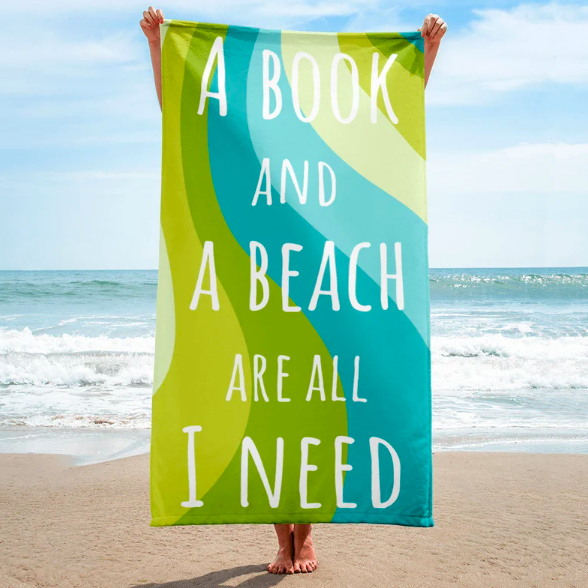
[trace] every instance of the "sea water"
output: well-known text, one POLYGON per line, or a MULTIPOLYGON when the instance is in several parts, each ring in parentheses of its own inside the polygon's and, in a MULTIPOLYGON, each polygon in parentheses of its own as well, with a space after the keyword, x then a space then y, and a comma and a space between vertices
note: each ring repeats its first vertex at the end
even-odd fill
MULTIPOLYGON (((432 338, 433 429, 435 450, 465 449, 588 452, 588 268, 434 269, 430 271, 432 338)), ((104 458, 139 453, 148 449, 155 327, 156 271, 0 271, 0 451, 44 451, 104 458)))

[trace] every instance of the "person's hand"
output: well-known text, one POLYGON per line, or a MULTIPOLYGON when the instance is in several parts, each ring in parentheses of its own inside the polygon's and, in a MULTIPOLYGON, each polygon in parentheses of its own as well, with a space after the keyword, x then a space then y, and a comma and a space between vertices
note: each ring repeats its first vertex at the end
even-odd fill
POLYGON ((159 25, 164 22, 164 17, 163 12, 159 9, 155 10, 153 7, 149 7, 148 10, 143 12, 143 18, 140 22, 141 27, 150 44, 160 44, 160 29, 159 25))
POLYGON ((448 26, 442 18, 435 14, 430 14, 425 17, 422 27, 418 29, 421 33, 421 35, 424 39, 426 44, 431 44, 438 45, 445 34, 448 26))

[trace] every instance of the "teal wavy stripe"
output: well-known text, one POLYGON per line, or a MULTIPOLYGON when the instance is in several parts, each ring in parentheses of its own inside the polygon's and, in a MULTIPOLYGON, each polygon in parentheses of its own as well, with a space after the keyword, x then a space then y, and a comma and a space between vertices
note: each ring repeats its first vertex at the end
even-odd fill
MULTIPOLYGON (((359 265, 379 286, 380 278, 379 243, 389 242, 389 251, 393 251, 394 240, 403 243, 403 269, 406 306, 404 311, 428 346, 429 343, 429 325, 428 314, 422 310, 428 306, 427 224, 403 204, 376 186, 351 167, 331 150, 310 124, 301 123, 294 113, 289 83, 283 69, 279 84, 282 93, 283 107, 279 116, 272 120, 263 120, 261 116, 262 88, 259 82, 262 78, 262 51, 269 48, 281 57, 280 46, 265 35, 257 40, 248 77, 247 112, 251 142, 259 162, 265 157, 271 157, 271 175, 273 187, 279 191, 282 161, 288 158, 301 179, 305 159, 309 160, 310 180, 308 203, 301 205, 290 183, 288 204, 328 240, 332 240, 345 255, 349 256, 354 246, 361 242, 370 242, 373 246, 359 255, 359 265), (324 161, 333 168, 338 181, 339 195, 334 203, 327 209, 319 205, 317 195, 317 161, 324 161)), ((395 303, 395 288, 389 288, 390 299, 395 303)))
MULTIPOLYGON (((366 404, 346 402, 349 434, 357 442, 349 447, 348 461, 355 468, 345 478, 345 500, 365 503, 365 496, 370 494, 369 437, 378 436, 387 440, 396 448, 403 465, 403 484, 400 498, 384 513, 370 507, 362 513, 344 509, 338 510, 333 517, 334 522, 365 520, 367 516, 396 516, 395 521, 413 525, 415 518, 430 517, 429 487, 430 475, 430 382, 428 346, 411 321, 394 306, 385 311, 378 309, 379 287, 361 267, 358 271, 358 297, 373 304, 372 312, 362 313, 352 309, 344 293, 349 260, 339 249, 335 254, 340 278, 341 310, 334 313, 323 299, 314 313, 307 310, 326 237, 291 206, 251 206, 248 194, 252 197, 260 172, 259 159, 250 137, 256 125, 264 125, 268 156, 279 157, 281 153, 292 154, 293 164, 302 144, 310 160, 323 156, 328 163, 334 158, 304 122, 292 127, 282 115, 273 121, 261 121, 261 111, 248 113, 244 105, 252 96, 245 96, 246 85, 242 84, 234 90, 230 117, 220 117, 213 109, 209 113, 209 143, 210 163, 216 194, 224 217, 231 231, 246 252, 250 239, 254 238, 264 244, 269 254, 269 275, 278 284, 281 280, 281 247, 284 242, 303 242, 305 248, 295 257, 300 276, 291 281, 291 298, 301 306, 305 315, 328 348, 330 354, 341 357, 340 381, 349 397, 353 382, 352 363, 356 354, 361 357, 360 393, 369 399, 366 404), (289 148, 279 151, 276 137, 289 148)), ((352 239, 387 242, 391 249, 395 240, 405 240, 407 279, 416 279, 409 267, 412 261, 424 275, 418 277, 426 282, 426 253, 423 233, 402 232, 401 224, 410 219, 396 208, 390 208, 376 197, 377 188, 339 161, 336 169, 346 193, 357 194, 357 199, 349 209, 341 205, 341 213, 330 212, 341 226, 329 228, 338 235, 347 228, 352 232, 352 239), (388 223, 374 220, 384 215, 388 223), (365 202, 365 211, 359 204, 365 202)), ((279 55, 280 38, 265 35, 256 42, 255 55, 267 44, 279 55)), ((409 304, 417 304, 426 319, 426 288, 409 304)), ((382 479, 391 480, 391 467, 384 462, 382 466, 382 479)), ((302 411, 295 425, 303 427, 311 412, 302 411)), ((381 492, 386 497, 391 489, 384 484, 381 492)), ((229 30, 227 46, 234 41, 229 30)), ((257 91, 253 84, 248 86, 251 92, 257 91)), ((279 195, 273 192, 274 202, 279 195)))
MULTIPOLYGON (((298 492, 298 474, 300 470, 300 438, 306 436, 315 436, 319 430, 329 434, 332 428, 347 433, 347 417, 344 404, 334 407, 325 403, 314 403, 300 423, 291 419, 292 412, 303 414, 310 406, 305 400, 313 354, 323 351, 323 361, 331 361, 327 348, 303 314, 289 315, 281 311, 281 293, 274 273, 270 285, 270 303, 262 312, 250 312, 249 307, 249 240, 256 237, 252 223, 242 224, 243 234, 235 234, 234 217, 241 215, 242 195, 246 193, 243 172, 250 173, 250 143, 246 115, 246 85, 233 83, 227 87, 230 116, 220 117, 216 108, 208 110, 208 142, 211 171, 218 205, 218 216, 212 218, 209 211, 201 210, 193 216, 204 235, 222 246, 224 239, 236 245, 218 260, 217 271, 221 272, 221 263, 226 275, 220 279, 228 290, 233 282, 241 302, 235 306, 251 354, 261 354, 269 360, 265 380, 273 383, 268 387, 271 403, 253 403, 245 434, 252 437, 270 465, 275 455, 275 439, 282 436, 285 442, 285 470, 280 508, 281 512, 305 514, 300 507, 298 492), (278 353, 292 357, 289 380, 290 389, 294 383, 302 384, 292 391, 290 404, 277 403, 275 393, 276 371, 275 363, 278 353)), ((257 36, 251 29, 230 27, 227 34, 224 47, 228 80, 237 80, 247 71, 257 36)), ((237 513, 240 507, 230 510, 226 497, 237 498, 233 488, 239 488, 240 456, 236 455, 218 483, 207 496, 207 505, 237 513)), ((267 506, 267 499, 258 479, 254 475, 250 479, 250 492, 253 497, 248 512, 253 515, 257 505, 262 515, 267 506)), ((322 491, 322 516, 330 518, 335 511, 334 497, 329 499, 327 491, 322 491)), ((322 449, 322 469, 332 465, 334 449, 322 449)), ((210 195, 201 194, 194 185, 195 200, 209 199, 210 195)), ((256 158, 253 173, 258 173, 256 158)), ((323 478, 319 483, 327 484, 323 478)))

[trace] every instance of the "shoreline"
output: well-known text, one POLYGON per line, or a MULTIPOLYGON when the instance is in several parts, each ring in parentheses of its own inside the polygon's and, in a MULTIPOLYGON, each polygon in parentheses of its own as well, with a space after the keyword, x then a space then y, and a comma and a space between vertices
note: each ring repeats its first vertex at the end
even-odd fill
POLYGON ((15 588, 111 588, 115 586, 162 588, 191 588, 229 586, 267 587, 308 581, 315 587, 381 587, 388 586, 448 588, 477 586, 578 588, 588 585, 588 455, 481 452, 442 452, 434 455, 434 528, 360 524, 316 524, 314 534, 320 569, 304 579, 299 576, 272 576, 263 570, 275 552, 273 531, 269 525, 149 527, 149 456, 143 455, 75 468, 65 456, 0 454, 0 538, 0 585, 15 588))
MULTIPOLYGON (((67 457, 73 465, 89 465, 123 459, 139 455, 144 455, 150 452, 150 429, 81 427, 77 428, 56 427, 8 426, 0 426, 0 455, 12 454, 35 455, 59 455, 67 457)), ((512 453, 570 455, 588 455, 588 437, 579 432, 562 432, 557 436, 546 434, 540 435, 522 432, 509 438, 491 432, 481 433, 470 433, 458 432, 442 435, 433 432, 433 453, 512 453)))

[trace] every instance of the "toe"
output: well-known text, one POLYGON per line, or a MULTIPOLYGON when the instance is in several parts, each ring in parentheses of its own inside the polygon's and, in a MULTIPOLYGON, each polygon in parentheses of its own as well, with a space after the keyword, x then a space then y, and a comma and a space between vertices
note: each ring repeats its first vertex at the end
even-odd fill
POLYGON ((314 570, 313 569, 311 564, 310 562, 306 564, 307 572, 310 573, 314 570))
POLYGON ((297 562, 296 562, 293 567, 294 574, 295 573, 299 573, 301 572, 301 568, 299 563, 297 562))
POLYGON ((306 564, 302 563, 301 565, 300 563, 300 567, 301 573, 307 573, 306 564))

